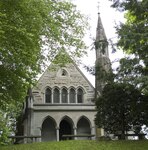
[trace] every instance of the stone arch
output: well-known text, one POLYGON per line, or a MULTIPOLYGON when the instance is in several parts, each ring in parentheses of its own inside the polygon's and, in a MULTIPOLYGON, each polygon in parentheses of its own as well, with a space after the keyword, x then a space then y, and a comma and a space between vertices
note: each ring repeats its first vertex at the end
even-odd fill
POLYGON ((84 87, 80 86, 79 85, 76 89, 76 90, 81 89, 82 89, 83 93, 85 94, 86 93, 86 89, 84 87))
POLYGON ((88 122, 90 126, 91 129, 92 126, 92 124, 90 120, 91 119, 87 119, 89 118, 84 115, 83 115, 79 117, 77 121, 77 125, 79 121, 79 120, 83 118, 85 118, 88 122))
POLYGON ((62 68, 61 71, 61 76, 68 76, 68 71, 64 68, 62 68))
POLYGON ((73 88, 75 90, 77 89, 73 86, 71 86, 67 89, 71 90, 69 89, 73 88))
POLYGON ((57 86, 55 86, 54 85, 53 90, 57 88, 59 90, 61 89, 57 86))
POLYGON ((68 92, 68 88, 66 86, 62 86, 61 89, 66 89, 68 92))
POLYGON ((57 137, 56 139, 56 129, 57 125, 56 122, 52 117, 48 116, 46 117, 45 117, 42 123, 41 132, 41 138, 43 142, 46 141, 56 141, 57 137))
POLYGON ((59 69, 57 73, 57 76, 60 77, 69 77, 69 73, 67 69, 68 68, 63 67, 59 69))
POLYGON ((69 117, 68 116, 64 116, 61 120, 59 126, 59 140, 65 140, 65 138, 61 136, 65 135, 69 135, 74 134, 74 128, 73 130, 74 124, 73 120, 69 117))
MULTIPOLYGON (((78 136, 80 134, 89 134, 90 136, 91 132, 91 123, 89 119, 85 116, 82 116, 78 119, 77 124, 77 132, 78 136)), ((87 139, 87 137, 80 137, 82 138, 78 138, 81 139, 87 139)))

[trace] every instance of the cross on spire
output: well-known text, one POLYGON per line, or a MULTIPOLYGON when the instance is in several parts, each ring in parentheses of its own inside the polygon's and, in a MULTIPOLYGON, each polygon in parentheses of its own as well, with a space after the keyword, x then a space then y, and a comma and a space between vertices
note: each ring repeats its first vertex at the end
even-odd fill
POLYGON ((100 1, 98 1, 98 7, 97 5, 98 9, 98 13, 100 13, 100 1))

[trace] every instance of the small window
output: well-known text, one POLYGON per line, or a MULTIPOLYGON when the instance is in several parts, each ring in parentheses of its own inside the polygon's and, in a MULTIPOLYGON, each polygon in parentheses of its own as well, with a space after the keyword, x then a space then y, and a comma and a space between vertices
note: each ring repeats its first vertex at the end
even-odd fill
POLYGON ((59 103, 60 101, 60 93, 58 89, 56 88, 55 87, 54 91, 53 95, 54 93, 53 98, 53 102, 55 103, 59 103))
POLYGON ((78 103, 82 103, 83 101, 83 90, 79 88, 77 92, 77 101, 78 103))
POLYGON ((45 102, 47 103, 51 103, 51 91, 48 87, 45 92, 45 102))
POLYGON ((67 97, 68 93, 66 89, 64 89, 66 88, 62 89, 62 103, 67 103, 68 102, 68 98, 67 97))
POLYGON ((66 70, 64 69, 62 69, 61 74, 61 76, 67 76, 68 74, 66 70))
POLYGON ((76 93, 74 89, 72 87, 70 90, 69 97, 70 103, 75 103, 76 95, 76 93))

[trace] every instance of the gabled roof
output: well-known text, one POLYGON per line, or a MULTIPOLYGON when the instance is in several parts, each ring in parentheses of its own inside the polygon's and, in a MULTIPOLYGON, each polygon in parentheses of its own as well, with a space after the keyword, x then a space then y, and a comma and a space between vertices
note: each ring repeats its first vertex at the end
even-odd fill
POLYGON ((83 73, 78 66, 72 59, 68 53, 66 52, 61 52, 57 54, 54 59, 48 67, 41 76, 39 80, 38 81, 41 79, 48 70, 50 67, 55 65, 61 67, 61 68, 66 66, 68 64, 72 63, 78 71, 83 77, 92 88, 94 89, 94 87, 91 83, 83 73))

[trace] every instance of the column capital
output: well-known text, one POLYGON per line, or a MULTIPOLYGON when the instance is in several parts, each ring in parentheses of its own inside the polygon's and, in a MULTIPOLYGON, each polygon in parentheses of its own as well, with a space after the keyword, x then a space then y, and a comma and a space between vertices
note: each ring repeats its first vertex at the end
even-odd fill
POLYGON ((56 126, 56 130, 59 130, 61 128, 57 127, 56 126))
POLYGON ((73 127, 74 130, 78 129, 76 128, 78 127, 73 127))

